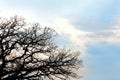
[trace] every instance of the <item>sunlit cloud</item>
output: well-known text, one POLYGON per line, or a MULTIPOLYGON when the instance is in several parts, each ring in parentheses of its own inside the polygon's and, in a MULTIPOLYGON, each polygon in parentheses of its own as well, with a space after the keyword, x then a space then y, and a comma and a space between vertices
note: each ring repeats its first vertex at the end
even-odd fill
POLYGON ((71 24, 69 20, 64 18, 60 18, 56 19, 52 24, 54 25, 54 27, 59 33, 64 35, 64 34, 68 36, 71 42, 71 44, 76 46, 80 49, 81 49, 82 52, 86 52, 85 51, 87 47, 87 45, 92 44, 99 42, 110 43, 115 43, 113 44, 120 43, 120 34, 119 36, 120 32, 120 28, 115 28, 117 27, 113 26, 107 29, 101 31, 95 32, 89 32, 81 29, 81 30, 76 28, 75 26, 71 24))

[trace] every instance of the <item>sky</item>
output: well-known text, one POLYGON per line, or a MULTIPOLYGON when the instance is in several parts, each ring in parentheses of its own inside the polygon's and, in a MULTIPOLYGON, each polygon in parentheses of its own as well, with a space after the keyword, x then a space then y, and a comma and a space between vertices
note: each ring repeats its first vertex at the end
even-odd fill
POLYGON ((27 21, 32 22, 38 22, 43 26, 47 26, 52 28, 56 30, 58 34, 58 36, 55 40, 56 44, 58 44, 58 46, 69 47, 76 50, 80 50, 83 61, 84 67, 83 76, 84 77, 79 80, 120 80, 120 29, 120 0, 0 0, 0 17, 10 17, 16 15, 26 18, 27 21))

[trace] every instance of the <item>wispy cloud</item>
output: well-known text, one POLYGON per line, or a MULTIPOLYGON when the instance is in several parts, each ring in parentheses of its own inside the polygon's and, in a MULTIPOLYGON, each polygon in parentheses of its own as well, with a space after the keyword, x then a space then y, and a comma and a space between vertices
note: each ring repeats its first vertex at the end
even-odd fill
POLYGON ((64 35, 64 34, 68 36, 72 44, 76 45, 78 48, 78 45, 80 49, 84 52, 87 47, 87 45, 94 43, 100 42, 111 43, 115 43, 113 44, 118 43, 120 43, 120 27, 110 26, 110 28, 96 32, 92 31, 94 32, 90 31, 92 32, 89 32, 81 29, 77 29, 76 26, 72 25, 69 20, 70 19, 61 18, 56 19, 55 22, 54 20, 52 24, 53 24, 55 29, 60 33, 64 35))

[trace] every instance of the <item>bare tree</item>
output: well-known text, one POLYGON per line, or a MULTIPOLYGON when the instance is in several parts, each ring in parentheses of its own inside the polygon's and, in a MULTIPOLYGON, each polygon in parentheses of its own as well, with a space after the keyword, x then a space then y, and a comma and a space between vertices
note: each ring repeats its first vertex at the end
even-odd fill
POLYGON ((75 70, 79 69, 81 65, 81 60, 78 59, 78 56, 79 52, 73 52, 72 50, 60 49, 52 42, 54 42, 53 39, 56 34, 54 30, 50 28, 44 27, 46 28, 42 28, 39 24, 29 24, 29 25, 22 19, 17 17, 13 17, 9 19, 5 19, 1 18, 0 21, 0 80, 46 80, 54 80, 56 79, 61 80, 65 80, 70 78, 71 77, 75 78, 79 77, 76 72, 75 70))

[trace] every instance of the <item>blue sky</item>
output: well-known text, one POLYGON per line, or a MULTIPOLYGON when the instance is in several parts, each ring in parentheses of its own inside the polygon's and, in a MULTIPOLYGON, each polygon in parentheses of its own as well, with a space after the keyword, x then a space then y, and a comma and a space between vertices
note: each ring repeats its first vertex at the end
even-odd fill
POLYGON ((85 72, 84 77, 80 80, 120 80, 120 29, 120 0, 0 0, 0 17, 8 17, 12 16, 17 15, 25 17, 27 21, 34 22, 39 22, 41 25, 50 27, 55 29, 59 34, 56 40, 56 41, 59 46, 69 46, 74 49, 80 50, 82 52, 82 56, 84 63, 85 72))

